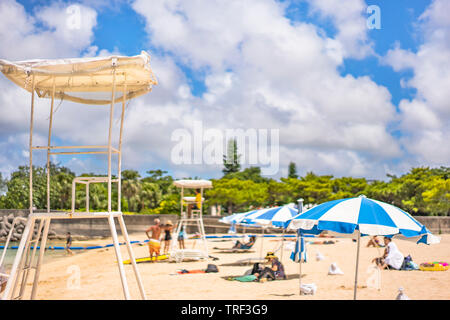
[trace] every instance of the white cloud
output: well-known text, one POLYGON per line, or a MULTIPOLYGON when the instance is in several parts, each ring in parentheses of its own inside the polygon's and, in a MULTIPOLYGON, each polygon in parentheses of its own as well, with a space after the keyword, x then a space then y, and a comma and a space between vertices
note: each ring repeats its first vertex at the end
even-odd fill
MULTIPOLYGON (((182 118, 170 120, 182 127, 188 127, 190 119, 200 119, 207 126, 221 129, 230 128, 269 128, 280 129, 280 143, 291 148, 314 148, 323 154, 324 164, 327 156, 336 161, 346 161, 346 166, 336 166, 336 170, 343 174, 345 170, 360 174, 373 172, 369 165, 361 166, 362 161, 371 161, 371 157, 362 157, 366 153, 375 159, 388 160, 400 156, 401 152, 397 142, 387 130, 388 123, 395 120, 395 108, 390 102, 391 96, 387 89, 378 85, 367 77, 340 76, 337 70, 343 56, 370 52, 362 1, 354 2, 355 7, 345 6, 337 11, 331 10, 339 5, 336 1, 332 3, 331 9, 323 14, 330 15, 339 23, 339 32, 335 39, 324 37, 319 29, 311 24, 298 22, 292 24, 284 15, 284 6, 273 1, 229 1, 225 3, 218 1, 164 1, 153 3, 137 0, 132 7, 146 19, 146 29, 153 45, 171 53, 174 59, 194 69, 206 71, 205 83, 206 91, 201 97, 190 97, 170 106, 169 113, 154 102, 152 96, 161 89, 166 91, 164 81, 160 81, 161 87, 155 87, 154 92, 144 99, 155 117, 164 119, 177 108, 182 118), (352 153, 344 159, 342 154, 352 153)), ((146 116, 134 116, 134 127, 143 127, 146 116)), ((280 158, 294 160, 290 151, 282 148, 280 158)), ((317 159, 307 158, 307 166, 318 169, 317 159)), ((160 136, 154 138, 167 140, 160 136)), ((324 165, 323 169, 332 167, 324 165)))
POLYGON ((415 96, 412 100, 405 99, 400 102, 399 107, 401 113, 400 124, 404 135, 401 141, 407 150, 417 159, 417 163, 432 165, 448 165, 450 160, 450 146, 448 142, 450 138, 450 109, 449 105, 450 97, 450 47, 450 24, 447 13, 450 12, 450 1, 435 0, 431 4, 419 18, 419 30, 423 35, 424 42, 418 49, 416 53, 402 49, 398 45, 386 54, 385 63, 392 66, 395 71, 409 69, 413 71, 413 77, 406 80, 402 78, 402 85, 418 90, 415 96))

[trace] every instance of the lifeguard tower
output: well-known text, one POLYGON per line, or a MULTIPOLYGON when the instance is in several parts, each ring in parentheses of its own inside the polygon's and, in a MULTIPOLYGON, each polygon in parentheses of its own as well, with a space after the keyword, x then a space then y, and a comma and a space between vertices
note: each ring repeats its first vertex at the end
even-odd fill
MULTIPOLYGON (((24 299, 28 277, 34 268, 34 276, 30 299, 35 299, 50 224, 53 219, 77 219, 82 218, 107 219, 113 241, 124 297, 130 299, 130 295, 124 269, 115 222, 115 217, 119 224, 133 268, 142 300, 147 298, 136 263, 121 210, 121 165, 123 126, 126 102, 131 99, 150 92, 157 81, 150 66, 150 55, 142 50, 140 55, 130 57, 120 56, 50 60, 32 60, 16 62, 0 60, 0 69, 5 76, 19 86, 31 93, 30 135, 29 142, 29 167, 33 168, 33 153, 40 150, 47 151, 47 211, 42 213, 36 211, 33 202, 33 171, 29 170, 29 213, 25 228, 10 272, 5 290, 2 295, 1 299, 24 299), (109 105, 109 129, 105 134, 108 143, 104 145, 60 146, 52 145, 52 130, 54 114, 54 103, 56 98, 82 104, 95 105, 109 105), (80 155, 82 154, 95 155, 102 154, 107 155, 107 177, 78 177, 73 181, 72 196, 72 207, 70 212, 60 212, 50 211, 50 155, 80 155), (41 98, 51 99, 50 107, 47 146, 34 146, 33 141, 33 134, 35 107, 35 94, 41 98), (93 183, 107 183, 108 200, 106 212, 89 212, 89 185, 93 183), (75 183, 86 184, 86 212, 75 212, 75 183), (120 127, 117 147, 112 146, 113 133, 114 105, 121 102, 120 127), (118 189, 117 208, 112 209, 112 183, 117 183, 118 189), (112 177, 112 156, 117 154, 117 179, 112 177), (37 234, 33 235, 34 225, 38 225, 37 234), (35 260, 38 245, 40 251, 36 262, 35 260)), ((86 108, 80 108, 80 112, 88 112, 86 108)))
POLYGON ((205 231, 202 217, 204 197, 203 196, 204 189, 212 188, 212 182, 208 180, 178 180, 174 182, 174 186, 181 188, 180 207, 180 219, 178 222, 175 235, 175 239, 179 234, 182 229, 186 230, 188 226, 195 226, 200 236, 200 240, 202 243, 202 249, 197 249, 193 248, 189 249, 184 249, 178 248, 178 241, 172 241, 170 252, 170 259, 180 262, 186 259, 191 259, 195 260, 202 259, 208 259, 208 249, 205 231), (199 189, 201 197, 200 208, 197 204, 196 197, 190 196, 185 196, 185 189, 199 189), (191 205, 196 205, 196 209, 190 210, 190 215, 188 215, 188 207, 191 205))

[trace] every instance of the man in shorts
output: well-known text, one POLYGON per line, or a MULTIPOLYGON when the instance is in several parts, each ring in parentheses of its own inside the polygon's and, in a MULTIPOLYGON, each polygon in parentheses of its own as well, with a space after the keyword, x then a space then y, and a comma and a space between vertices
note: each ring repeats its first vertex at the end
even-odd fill
POLYGON ((156 255, 155 261, 160 254, 160 248, 161 246, 160 241, 160 237, 162 229, 160 224, 160 220, 159 219, 155 219, 154 221, 154 225, 151 226, 145 231, 147 236, 149 239, 148 245, 149 247, 149 251, 151 262, 153 262, 152 258, 155 253, 156 255), (149 232, 151 232, 151 236, 150 237, 149 232))

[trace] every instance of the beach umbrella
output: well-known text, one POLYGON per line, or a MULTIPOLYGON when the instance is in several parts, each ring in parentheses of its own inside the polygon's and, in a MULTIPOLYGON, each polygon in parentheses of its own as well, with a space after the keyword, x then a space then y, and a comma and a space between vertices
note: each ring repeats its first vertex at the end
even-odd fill
POLYGON ((373 236, 377 235, 384 236, 399 236, 405 239, 409 239, 418 240, 418 243, 423 243, 430 244, 439 242, 439 238, 432 235, 427 228, 406 212, 392 205, 379 201, 367 198, 362 196, 331 201, 323 203, 304 212, 286 222, 285 226, 289 229, 301 229, 302 232, 320 232, 325 230, 338 233, 356 235, 357 237, 357 252, 355 276, 354 299, 356 299, 359 257, 360 237, 366 235, 373 236))
MULTIPOLYGON (((270 225, 276 227, 283 227, 286 222, 294 217, 299 213, 291 204, 287 205, 259 210, 243 218, 242 221, 247 222, 259 224, 265 226, 270 225)), ((282 242, 281 247, 281 261, 283 257, 284 235, 285 229, 283 228, 282 242)))
POLYGON ((242 218, 241 222, 256 223, 262 225, 269 225, 277 227, 283 227, 285 222, 293 218, 298 214, 298 210, 297 210, 291 206, 285 205, 286 206, 281 206, 273 208, 261 209, 263 210, 257 210, 251 214, 242 218))

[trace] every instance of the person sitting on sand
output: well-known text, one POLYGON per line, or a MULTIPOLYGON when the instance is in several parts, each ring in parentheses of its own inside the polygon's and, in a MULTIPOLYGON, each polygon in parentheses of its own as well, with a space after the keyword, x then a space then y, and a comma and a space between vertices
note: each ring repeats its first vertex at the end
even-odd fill
POLYGON ((266 278, 272 280, 285 280, 286 278, 284 267, 282 264, 274 254, 273 252, 268 252, 265 258, 265 260, 266 258, 270 264, 271 262, 271 268, 267 267, 261 270, 257 270, 257 272, 253 274, 256 276, 258 281, 259 281, 264 278, 266 278))
POLYGON ((380 241, 377 236, 372 236, 368 242, 366 247, 370 247, 372 246, 377 248, 378 247, 383 247, 385 246, 381 244, 380 241))
POLYGON ((397 245, 393 242, 391 238, 387 237, 384 237, 384 242, 386 247, 383 256, 372 260, 372 263, 376 263, 380 269, 393 269, 397 270, 401 269, 404 259, 403 255, 398 249, 397 245))
POLYGON ((155 259, 160 255, 160 237, 162 228, 161 228, 159 219, 155 219, 154 221, 154 225, 150 226, 145 232, 149 240, 148 246, 149 246, 150 261, 153 262, 152 258, 154 254, 156 254, 156 258, 155 259), (149 236, 149 232, 152 232, 151 236, 149 236))
POLYGON ((235 244, 232 248, 233 249, 249 249, 253 246, 256 241, 256 236, 251 236, 249 240, 249 242, 245 243, 241 243, 238 239, 235 244))

